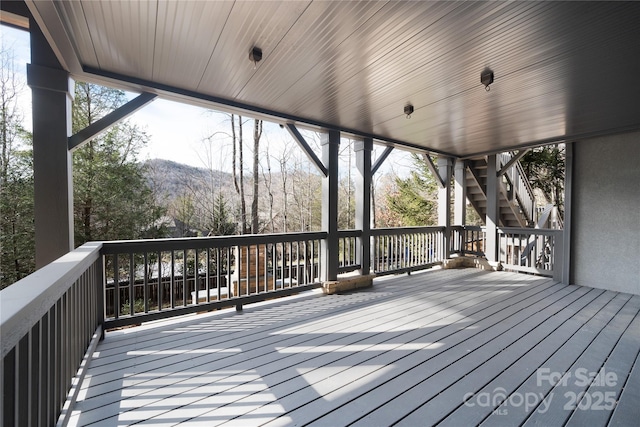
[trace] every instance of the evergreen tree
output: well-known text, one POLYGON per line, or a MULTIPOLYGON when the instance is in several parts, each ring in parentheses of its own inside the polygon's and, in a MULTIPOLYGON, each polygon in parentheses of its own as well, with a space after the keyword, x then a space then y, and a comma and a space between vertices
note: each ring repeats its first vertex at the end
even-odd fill
POLYGON ((437 224, 437 186, 435 181, 424 160, 414 155, 413 159, 416 170, 412 171, 408 178, 402 178, 396 177, 396 192, 387 195, 387 204, 389 208, 401 218, 404 226, 427 226, 437 224))
MULTIPOLYGON (((160 221, 166 210, 156 202, 155 196, 144 174, 144 167, 139 163, 137 158, 140 148, 148 142, 148 136, 136 126, 126 122, 112 127, 88 142, 73 154, 75 242, 77 246, 92 240, 108 240, 164 237, 167 229, 160 221)), ((126 102, 125 95, 122 91, 85 83, 77 83, 73 108, 73 129, 74 133, 86 127, 126 102)))
POLYGON ((230 214, 225 197, 220 193, 217 194, 213 211, 213 223, 211 228, 210 226, 210 235, 216 236, 231 235, 236 234, 237 226, 230 214))
POLYGON ((22 127, 22 117, 18 105, 18 96, 24 85, 19 79, 15 69, 15 64, 12 51, 3 45, 0 51, 0 141, 1 145, 0 162, 0 288, 4 288, 29 274, 35 270, 35 255, 33 197, 33 176, 32 151, 30 145, 30 136, 22 127))
POLYGON ((554 145, 550 145, 533 149, 525 154, 521 161, 524 170, 532 187, 541 190, 548 202, 556 206, 563 217, 564 213, 564 189, 565 167, 565 155, 564 146, 554 145))
POLYGON ((0 232, 1 236, 0 245, 1 250, 0 275, 0 288, 3 288, 27 276, 35 270, 35 239, 33 192, 33 177, 32 152, 29 148, 22 150, 13 150, 8 158, 9 165, 0 185, 0 232))

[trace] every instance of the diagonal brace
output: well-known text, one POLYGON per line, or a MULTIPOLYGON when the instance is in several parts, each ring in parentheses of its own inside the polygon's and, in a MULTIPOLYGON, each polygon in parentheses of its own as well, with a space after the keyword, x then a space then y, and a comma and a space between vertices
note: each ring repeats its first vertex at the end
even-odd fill
POLYGON ((437 168, 434 164, 431 158, 427 153, 423 153, 422 156, 427 166, 436 180, 439 187, 440 188, 445 188, 446 184, 443 178, 441 177, 437 168))
POLYGON ((326 178, 328 175, 328 169, 313 151, 304 138, 293 123, 288 123, 284 125, 292 136, 303 150, 308 157, 311 161, 326 178))
POLYGON ((499 170, 497 175, 499 177, 506 173, 509 169, 512 166, 523 157, 526 153, 530 151, 530 149, 524 149, 519 151, 517 154, 513 155, 511 159, 499 170))
POLYGON ((374 175, 387 158, 393 150, 394 146, 387 146, 385 150, 379 157, 371 169, 371 175, 374 175))
POLYGON ((155 99, 158 95, 145 92, 90 125, 68 138, 68 150, 72 151, 78 148, 83 144, 104 130, 118 123, 155 99))

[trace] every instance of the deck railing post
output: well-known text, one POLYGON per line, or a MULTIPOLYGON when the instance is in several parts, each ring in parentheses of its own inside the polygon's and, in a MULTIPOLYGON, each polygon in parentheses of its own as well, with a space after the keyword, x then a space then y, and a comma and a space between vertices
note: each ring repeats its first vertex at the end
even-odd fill
POLYGON ((552 239, 552 255, 553 277, 554 280, 564 283, 565 273, 564 258, 565 254, 564 243, 564 234, 561 229, 553 234, 552 239))
POLYGON ((339 261, 338 209, 338 159, 340 139, 340 132, 335 130, 330 130, 323 134, 321 142, 323 162, 326 167, 328 172, 326 177, 322 180, 322 230, 327 233, 327 238, 322 241, 321 250, 321 281, 333 281, 337 280, 339 261))
POLYGON ((97 322, 101 327, 101 335, 100 340, 103 340, 105 336, 105 314, 106 310, 105 303, 106 281, 105 270, 105 257, 102 253, 96 263, 95 277, 97 297, 95 302, 96 304, 96 310, 97 322))
POLYGON ((355 142, 356 164, 358 172, 356 176, 356 213, 355 224, 357 229, 361 230, 361 236, 356 239, 356 263, 360 265, 360 275, 367 275, 370 273, 371 251, 371 193, 372 173, 371 154, 373 147, 373 142, 371 138, 365 138, 364 140, 355 142))

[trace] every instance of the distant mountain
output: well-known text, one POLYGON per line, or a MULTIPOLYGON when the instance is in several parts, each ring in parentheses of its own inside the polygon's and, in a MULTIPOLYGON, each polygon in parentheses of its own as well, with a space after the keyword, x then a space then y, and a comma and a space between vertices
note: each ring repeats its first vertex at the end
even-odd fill
POLYGON ((230 173, 187 165, 164 159, 153 159, 145 161, 144 165, 147 171, 147 175, 150 183, 155 188, 171 202, 180 196, 198 193, 206 188, 217 187, 228 189, 233 188, 233 178, 230 173))

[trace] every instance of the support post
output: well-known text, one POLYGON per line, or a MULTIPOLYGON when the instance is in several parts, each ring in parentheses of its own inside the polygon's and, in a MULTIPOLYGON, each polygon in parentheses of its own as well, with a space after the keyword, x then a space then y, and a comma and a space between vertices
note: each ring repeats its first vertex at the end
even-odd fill
POLYGON ((466 162, 462 160, 456 160, 454 168, 454 225, 465 226, 466 224, 466 162))
POLYGON ((322 161, 327 169, 327 175, 322 182, 322 230, 327 233, 327 239, 322 241, 321 250, 322 269, 321 274, 321 280, 325 282, 337 280, 339 261, 338 212, 338 161, 340 138, 340 132, 335 130, 330 130, 322 135, 321 145, 322 147, 322 161))
POLYGON ((372 168, 371 155, 373 148, 373 140, 369 138, 365 138, 364 140, 355 142, 356 165, 358 172, 356 179, 356 216, 355 220, 356 228, 361 230, 361 236, 357 238, 356 253, 357 261, 360 265, 360 274, 364 276, 370 274, 371 248, 371 198, 372 168))
POLYGON ((73 98, 73 83, 67 71, 63 69, 34 19, 30 18, 31 38, 31 64, 28 65, 27 74, 28 83, 32 91, 33 142, 35 231, 36 255, 36 268, 40 268, 72 250, 74 246, 72 168, 71 155, 67 148, 68 138, 71 133, 71 110, 73 98))
POLYGON ((564 284, 571 284, 571 252, 572 208, 572 191, 573 173, 574 143, 572 142, 565 143, 565 170, 564 201, 564 215, 562 235, 563 244, 562 245, 562 255, 559 262, 561 265, 554 266, 554 270, 560 269, 560 274, 554 274, 554 278, 564 284))
POLYGON ((497 156, 494 154, 487 157, 486 199, 487 203, 486 216, 485 222, 486 226, 486 241, 485 256, 490 263, 497 263, 498 259, 497 254, 497 232, 499 216, 498 205, 498 196, 499 186, 497 171, 497 156))
POLYGON ((444 237, 444 253, 442 254, 444 259, 450 258, 450 252, 451 246, 450 242, 451 228, 451 181, 453 169, 453 159, 449 157, 439 156, 437 159, 437 169, 438 177, 442 185, 438 189, 438 226, 445 226, 444 237))

